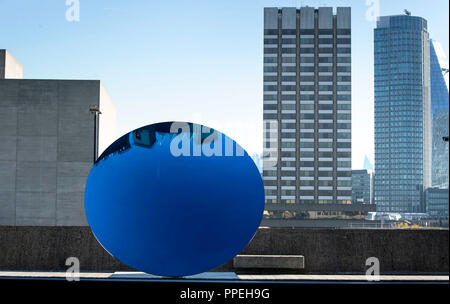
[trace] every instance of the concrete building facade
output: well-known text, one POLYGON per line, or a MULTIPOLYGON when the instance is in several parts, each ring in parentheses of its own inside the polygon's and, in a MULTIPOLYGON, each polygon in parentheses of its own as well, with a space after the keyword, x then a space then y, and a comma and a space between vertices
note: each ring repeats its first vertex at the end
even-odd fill
POLYGON ((1 50, 0 48, 0 79, 10 79, 14 78, 17 79, 21 79, 23 76, 23 68, 21 63, 6 50, 1 50))
POLYGON ((443 72, 449 68, 448 61, 442 46, 436 41, 430 40, 430 80, 431 102, 432 143, 432 186, 449 189, 449 147, 448 142, 444 142, 442 138, 449 135, 449 99, 448 76, 448 72, 443 72))
POLYGON ((351 9, 347 7, 321 7, 317 9, 310 7, 299 8, 264 8, 264 87, 263 106, 264 140, 263 177, 266 195, 266 209, 275 216, 281 216, 288 208, 292 217, 311 218, 334 215, 346 212, 345 206, 350 205, 352 200, 351 169, 351 9), (327 211, 322 212, 318 206, 326 206, 327 211), (302 212, 293 205, 302 205, 302 212), (306 209, 311 206, 310 212, 306 209))
POLYGON ((31 226, 83 226, 88 224, 84 212, 84 186, 94 159, 94 153, 100 154, 116 137, 115 123, 116 116, 114 104, 99 80, 55 80, 7 79, 9 74, 3 65, 0 83, 0 225, 31 226), (91 109, 99 109, 101 113, 97 118, 91 109))

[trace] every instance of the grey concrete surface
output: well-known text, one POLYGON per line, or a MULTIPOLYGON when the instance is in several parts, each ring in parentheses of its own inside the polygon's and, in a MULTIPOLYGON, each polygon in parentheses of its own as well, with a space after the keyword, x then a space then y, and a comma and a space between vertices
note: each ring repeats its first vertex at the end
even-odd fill
POLYGON ((304 268, 304 256, 300 255, 238 255, 233 258, 233 267, 237 269, 294 269, 299 270, 304 268))
MULTIPOLYGON (((240 254, 248 254, 301 255, 305 257, 305 266, 301 274, 333 274, 350 273, 364 275, 367 268, 365 262, 368 257, 377 257, 380 262, 380 270, 382 275, 395 274, 449 274, 449 247, 448 230, 427 230, 423 229, 409 230, 342 229, 261 228, 249 244, 240 254)), ((133 269, 123 264, 108 254, 97 241, 89 227, 34 227, 0 226, 0 271, 66 271, 65 260, 69 257, 79 257, 81 271, 133 271, 133 269)), ((214 270, 224 272, 237 272, 231 260, 214 270)))
POLYGON ((15 58, 6 50, 4 49, 0 49, 0 79, 16 78, 18 79, 22 78, 23 74, 23 68, 21 63, 15 58))
MULTIPOLYGON (((83 196, 85 183, 93 162, 94 148, 94 116, 89 110, 91 106, 99 106, 105 115, 101 122, 111 126, 115 124, 115 108, 110 98, 103 109, 100 105, 100 92, 105 90, 98 80, 64 80, 0 79, 0 207, 0 225, 44 226, 86 226, 87 222, 84 212, 84 203, 83 196)), ((109 142, 104 144, 105 148, 110 144, 112 135, 108 134, 109 142)), ((102 136, 97 128, 97 136, 103 140, 102 136)))
POLYGON ((22 79, 22 65, 7 50, 0 50, 0 225, 35 226, 88 226, 84 211, 84 186, 94 159, 94 150, 99 154, 116 139, 116 112, 114 104, 107 91, 99 80, 56 80, 22 79), (94 135, 94 116, 90 111, 91 106, 99 108, 102 114, 94 135))
MULTIPOLYGON (((205 272, 197 274, 188 276, 180 277, 186 279, 206 279, 217 280, 217 279, 234 280, 239 279, 235 272, 205 272)), ((161 279, 166 278, 170 279, 170 277, 165 277, 157 275, 148 274, 143 272, 115 272, 108 276, 108 278, 119 279, 161 279)), ((1 277, 1 271, 0 274, 1 277)))
MULTIPOLYGON (((233 272, 206 272, 191 276, 171 278, 152 275, 141 272, 79 272, 79 279, 118 279, 122 280, 126 279, 135 280, 159 280, 163 279, 168 280, 234 280, 257 281, 290 281, 292 280, 301 281, 367 281, 366 275, 327 275, 323 274, 319 275, 283 274, 237 274, 233 272)), ((406 282, 422 281, 433 282, 449 281, 449 275, 380 275, 379 280, 383 282, 406 282)), ((46 279, 44 278, 62 279, 66 278, 66 272, 21 271, 0 271, 0 278, 31 278, 46 279)))

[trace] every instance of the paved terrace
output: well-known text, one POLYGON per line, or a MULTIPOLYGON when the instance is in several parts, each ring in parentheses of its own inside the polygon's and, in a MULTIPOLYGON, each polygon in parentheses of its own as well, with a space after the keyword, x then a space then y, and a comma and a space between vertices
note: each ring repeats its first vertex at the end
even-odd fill
MULTIPOLYGON (((79 274, 81 280, 89 279, 104 280, 132 280, 155 281, 242 281, 258 282, 259 281, 297 281, 301 282, 310 281, 339 281, 366 282, 368 281, 365 275, 311 275, 289 274, 237 274, 233 272, 207 272, 195 275, 177 278, 157 276, 148 274, 141 272, 83 272, 79 274)), ((18 279, 66 279, 66 272, 42 272, 20 271, 0 271, 0 279, 9 279, 13 278, 18 279)), ((380 282, 424 282, 422 281, 442 282, 449 281, 449 275, 380 275, 380 282)))

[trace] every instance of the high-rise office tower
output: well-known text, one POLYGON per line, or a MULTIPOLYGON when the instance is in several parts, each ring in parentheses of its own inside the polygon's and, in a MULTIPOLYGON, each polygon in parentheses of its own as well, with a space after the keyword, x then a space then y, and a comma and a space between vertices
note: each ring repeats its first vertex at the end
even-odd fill
POLYGON ((443 49, 439 42, 431 40, 430 45, 430 79, 431 101, 432 146, 432 183, 433 187, 445 188, 449 188, 449 147, 448 143, 443 141, 442 137, 449 135, 449 98, 448 77, 446 82, 444 74, 448 72, 448 62, 443 49))
POLYGON ((264 150, 263 173, 266 195, 266 209, 276 213, 286 209, 286 205, 304 215, 310 210, 322 210, 319 206, 336 206, 351 203, 352 196, 351 179, 351 10, 347 7, 339 7, 334 14, 332 7, 323 7, 316 9, 309 7, 299 8, 264 8, 264 150))
POLYGON ((431 134, 430 111, 430 71, 429 38, 427 30, 427 22, 424 18, 408 15, 401 15, 380 17, 374 30, 374 66, 375 75, 374 84, 375 94, 374 98, 375 114, 375 202, 377 206, 377 211, 396 212, 414 212, 423 211, 423 190, 431 186, 431 134))
POLYGON ((429 188, 424 191, 424 198, 426 207, 426 211, 430 216, 437 217, 447 217, 448 219, 449 213, 449 189, 429 188))
POLYGON ((371 175, 368 171, 364 169, 365 170, 352 170, 352 203, 358 203, 371 204, 371 175))

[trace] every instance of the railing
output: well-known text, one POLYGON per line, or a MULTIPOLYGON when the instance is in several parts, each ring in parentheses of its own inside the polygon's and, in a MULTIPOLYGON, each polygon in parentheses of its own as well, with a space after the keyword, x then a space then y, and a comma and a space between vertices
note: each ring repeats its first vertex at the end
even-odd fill
POLYGON ((395 229, 397 228, 395 224, 393 223, 379 223, 375 222, 377 223, 349 223, 348 227, 351 228, 374 229, 395 229))

